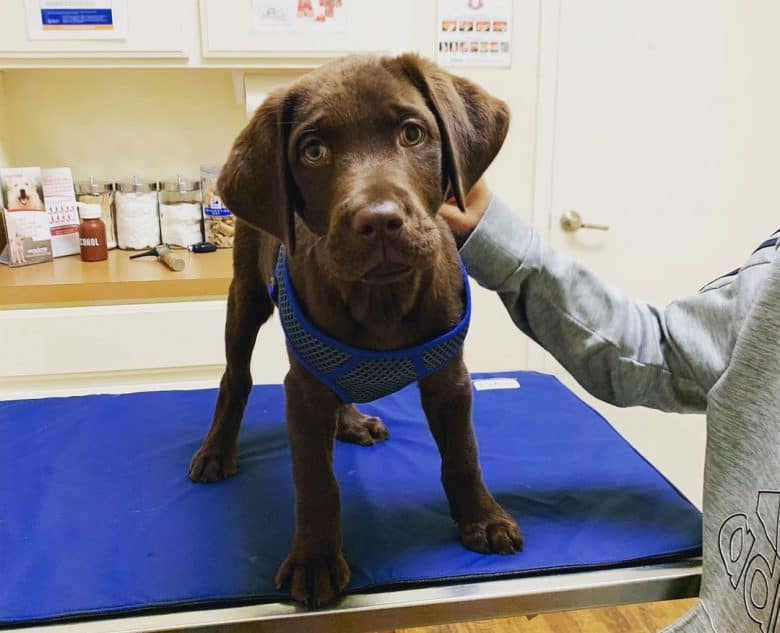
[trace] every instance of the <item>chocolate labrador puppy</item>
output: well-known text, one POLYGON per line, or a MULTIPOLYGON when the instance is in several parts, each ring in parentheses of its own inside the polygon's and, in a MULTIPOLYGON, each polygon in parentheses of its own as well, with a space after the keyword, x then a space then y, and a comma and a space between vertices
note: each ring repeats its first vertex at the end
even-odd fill
MULTIPOLYGON (((469 81, 453 76, 421 57, 406 54, 399 57, 350 57, 327 64, 285 89, 271 93, 236 140, 217 184, 224 200, 237 217, 234 251, 234 276, 229 293, 226 332, 226 370, 222 378, 211 429, 190 465, 190 478, 208 483, 237 473, 237 435, 251 386, 250 360, 258 329, 272 314, 275 302, 267 289, 273 278, 281 245, 285 248, 288 276, 302 311, 315 326, 337 341, 368 350, 399 350, 434 339, 460 322, 464 312, 464 280, 453 236, 436 211, 450 194, 463 210, 465 195, 489 165, 502 145, 509 123, 508 107, 469 81)), ((388 438, 382 421, 362 415, 349 400, 345 402, 289 349, 290 370, 285 379, 286 413, 296 493, 296 528, 291 550, 279 569, 276 584, 289 589, 294 599, 315 607, 331 601, 346 587, 351 573, 342 553, 339 491, 332 464, 334 437, 364 445, 388 438)), ((453 359, 419 382, 422 405, 442 458, 441 479, 463 545, 478 552, 509 554, 522 549, 522 536, 514 520, 500 507, 483 484, 471 422, 472 389, 460 347, 453 359)))

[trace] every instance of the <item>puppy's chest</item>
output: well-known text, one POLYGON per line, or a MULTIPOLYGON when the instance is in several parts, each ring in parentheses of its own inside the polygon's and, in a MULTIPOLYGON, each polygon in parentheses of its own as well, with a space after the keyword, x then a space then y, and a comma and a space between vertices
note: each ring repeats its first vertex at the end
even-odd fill
POLYGON ((283 266, 277 266, 276 299, 289 347, 294 357, 327 386, 344 402, 367 402, 394 392, 413 382, 424 379, 459 357, 468 327, 470 310, 469 296, 461 281, 461 299, 452 301, 459 287, 446 278, 440 286, 429 284, 425 279, 413 278, 409 284, 367 288, 371 297, 356 296, 343 286, 329 285, 316 275, 299 275, 297 280, 288 277, 283 266), (299 300, 291 290, 297 286, 300 290, 299 300))
POLYGON ((349 330, 345 330, 340 338, 349 344, 364 349, 381 351, 402 349, 416 346, 435 337, 435 333, 430 332, 428 328, 422 328, 417 324, 406 324, 402 318, 398 320, 386 320, 367 325, 355 322, 349 330))
POLYGON ((412 347, 429 341, 452 329, 459 321, 463 312, 462 305, 458 310, 444 302, 437 303, 429 298, 423 301, 409 301, 407 296, 394 297, 391 293, 384 296, 371 298, 361 297, 351 297, 345 302, 340 302, 338 308, 329 312, 322 326, 323 330, 332 332, 332 336, 344 342, 364 349, 379 350, 392 350, 412 347))
POLYGON ((460 323, 466 310, 462 274, 459 268, 440 271, 438 278, 435 274, 415 276, 398 283, 388 284, 368 284, 364 283, 340 284, 330 282, 312 269, 313 259, 293 263, 291 270, 291 284, 296 290, 303 311, 314 326, 324 334, 345 344, 367 350, 383 351, 404 349, 427 343, 451 330, 460 323))

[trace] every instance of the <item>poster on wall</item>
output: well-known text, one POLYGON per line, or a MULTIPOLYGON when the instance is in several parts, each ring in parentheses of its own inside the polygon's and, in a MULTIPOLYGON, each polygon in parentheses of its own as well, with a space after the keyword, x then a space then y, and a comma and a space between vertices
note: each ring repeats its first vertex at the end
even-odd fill
POLYGON ((499 67, 508 68, 511 64, 512 0, 438 0, 437 35, 438 61, 441 65, 451 67, 462 66, 499 67))
POLYGON ((86 40, 127 39, 127 0, 26 0, 26 16, 28 36, 32 40, 86 40))
POLYGON ((279 31, 321 33, 346 33, 346 8, 344 4, 349 0, 252 0, 251 6, 252 10, 253 28, 257 32, 279 31))

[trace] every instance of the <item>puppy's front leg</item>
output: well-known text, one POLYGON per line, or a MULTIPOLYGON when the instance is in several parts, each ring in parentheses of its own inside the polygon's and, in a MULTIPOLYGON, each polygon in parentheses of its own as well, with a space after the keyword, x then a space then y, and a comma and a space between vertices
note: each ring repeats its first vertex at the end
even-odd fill
POLYGON ((204 483, 217 481, 235 475, 238 469, 237 439, 243 415, 252 386, 252 380, 250 368, 252 354, 259 328, 273 313, 273 304, 260 280, 254 277, 235 277, 231 283, 228 300, 225 339, 227 365, 221 381, 211 427, 200 448, 191 459, 189 474, 191 480, 204 483))
POLYGON ((295 600, 317 608, 333 600, 348 584, 350 576, 349 568, 343 556, 340 523, 340 502, 338 486, 333 469, 333 452, 339 404, 337 397, 291 358, 291 368, 285 380, 286 413, 295 488, 296 527, 291 551, 280 567, 276 577, 277 588, 287 587, 295 600))
POLYGON ((516 523, 494 499, 483 483, 478 457, 476 441, 471 422, 472 389, 469 374, 462 359, 457 359, 438 372, 420 382, 422 404, 442 459, 441 479, 449 502, 451 515, 458 525, 462 543, 468 548, 481 553, 513 553, 522 549, 523 537, 516 523))

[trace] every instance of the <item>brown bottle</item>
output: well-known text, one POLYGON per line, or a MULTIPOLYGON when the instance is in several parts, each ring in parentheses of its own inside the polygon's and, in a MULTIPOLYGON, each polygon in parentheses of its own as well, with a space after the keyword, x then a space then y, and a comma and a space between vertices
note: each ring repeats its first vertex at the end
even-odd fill
POLYGON ((102 209, 100 204, 79 203, 79 210, 81 221, 79 228, 79 238, 81 257, 82 261, 90 262, 106 260, 108 256, 106 233, 106 228, 101 218, 102 209))

